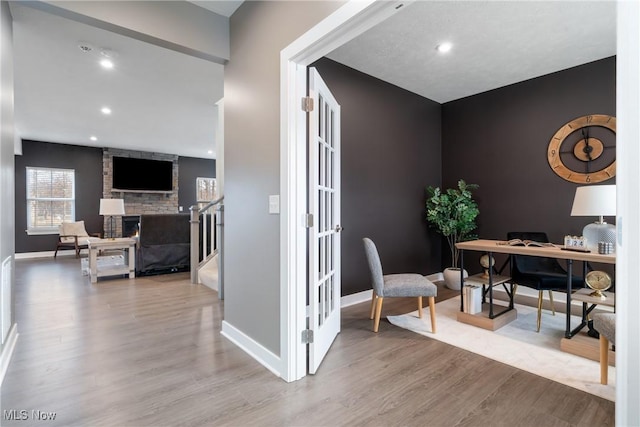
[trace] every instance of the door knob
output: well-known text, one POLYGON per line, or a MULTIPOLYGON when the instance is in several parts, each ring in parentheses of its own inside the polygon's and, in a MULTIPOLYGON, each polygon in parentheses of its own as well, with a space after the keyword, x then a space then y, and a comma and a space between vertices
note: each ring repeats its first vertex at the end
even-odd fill
POLYGON ((344 228, 340 225, 336 225, 335 230, 337 232, 339 232, 343 230, 344 228))

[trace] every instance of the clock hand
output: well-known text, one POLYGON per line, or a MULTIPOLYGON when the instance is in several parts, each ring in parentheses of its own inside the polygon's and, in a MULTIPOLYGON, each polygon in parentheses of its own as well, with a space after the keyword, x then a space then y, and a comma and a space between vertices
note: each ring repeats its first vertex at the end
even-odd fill
POLYGON ((588 131, 585 131, 585 128, 582 128, 581 131, 583 138, 584 138, 585 146, 582 151, 586 154, 588 161, 587 159, 586 172, 589 173, 590 171, 590 163, 592 160, 591 153, 593 149, 589 144, 588 131))
POLYGON ((585 145, 583 149, 583 151, 586 155, 588 159, 588 161, 592 161, 591 153, 593 149, 589 144, 588 132, 584 132, 586 131, 583 127, 581 131, 584 139, 585 145))

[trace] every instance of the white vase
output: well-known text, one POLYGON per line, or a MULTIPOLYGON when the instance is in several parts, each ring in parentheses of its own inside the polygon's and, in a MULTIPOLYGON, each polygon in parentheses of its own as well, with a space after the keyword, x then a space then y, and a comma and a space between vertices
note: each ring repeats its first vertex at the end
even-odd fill
MULTIPOLYGON (((443 273, 445 284, 446 287, 453 290, 460 290, 461 288, 460 268, 449 267, 444 270, 443 273)), ((465 270, 463 270, 463 274, 465 278, 468 277, 468 272, 465 270)))

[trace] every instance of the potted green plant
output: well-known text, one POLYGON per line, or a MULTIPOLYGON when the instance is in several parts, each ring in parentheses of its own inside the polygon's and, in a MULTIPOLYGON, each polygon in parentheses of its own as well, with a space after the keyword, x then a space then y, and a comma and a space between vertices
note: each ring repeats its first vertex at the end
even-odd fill
POLYGON ((478 207, 472 196, 472 191, 479 186, 475 184, 468 184, 463 180, 459 180, 457 188, 442 190, 438 187, 427 186, 428 197, 426 203, 427 220, 439 233, 446 237, 451 252, 452 266, 443 272, 446 286, 452 289, 460 290, 460 271, 458 267, 459 253, 456 243, 477 238, 471 232, 477 228, 476 219, 479 213, 478 207))

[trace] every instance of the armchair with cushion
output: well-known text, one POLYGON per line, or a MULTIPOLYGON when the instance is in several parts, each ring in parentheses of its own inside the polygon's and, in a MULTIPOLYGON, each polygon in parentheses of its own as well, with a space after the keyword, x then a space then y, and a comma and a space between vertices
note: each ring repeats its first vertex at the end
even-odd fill
POLYGON ((59 225, 59 234, 54 256, 56 259, 58 250, 62 248, 74 249, 76 254, 76 258, 78 258, 80 254, 80 250, 88 248, 88 241, 93 240, 100 240, 101 234, 99 233, 94 233, 88 234, 85 228, 84 221, 78 221, 74 222, 64 222, 59 225))
POLYGON ((419 317, 422 318, 422 297, 428 297, 432 330, 432 333, 436 334, 435 298, 437 295, 437 289, 436 285, 422 275, 416 273, 394 274, 384 275, 381 263, 377 249, 373 241, 368 238, 364 238, 365 252, 370 270, 373 288, 370 319, 374 319, 373 332, 378 332, 383 300, 386 297, 417 297, 418 301, 418 309, 419 317))
MULTIPOLYGON (((512 255, 511 262, 511 275, 515 293, 518 285, 527 287, 538 290, 537 321, 537 332, 540 332, 543 295, 544 290, 549 291, 550 302, 553 314, 555 315, 555 311, 552 291, 566 291, 567 287, 567 271, 562 267, 557 259, 534 256, 512 255)), ((508 240, 514 239, 529 240, 548 244, 549 240, 545 232, 510 232, 506 235, 508 240)), ((584 280, 573 275, 572 280, 572 288, 580 288, 584 287, 584 280)))

